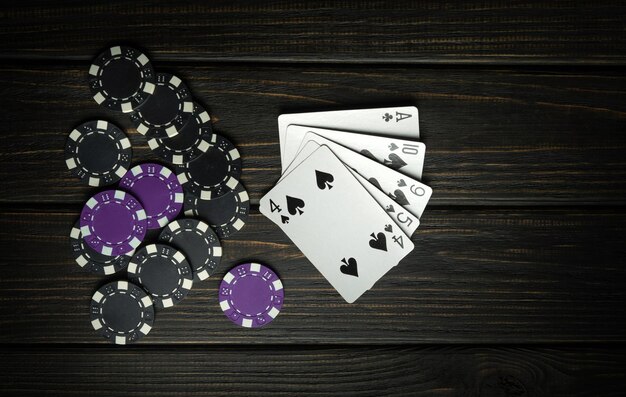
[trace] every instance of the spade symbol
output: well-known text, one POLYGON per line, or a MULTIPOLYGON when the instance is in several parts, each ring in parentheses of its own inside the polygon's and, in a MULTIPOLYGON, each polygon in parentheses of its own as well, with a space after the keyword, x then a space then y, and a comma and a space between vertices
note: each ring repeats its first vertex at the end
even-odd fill
POLYGON ((345 264, 340 266, 340 271, 345 274, 353 276, 358 277, 357 261, 354 258, 350 257, 346 262, 346 258, 344 258, 340 261, 344 263, 345 264))
POLYGON ((388 147, 389 147, 389 150, 393 151, 397 149, 398 149, 398 147, 395 143, 391 143, 388 147))
POLYGON ((305 203, 302 199, 296 198, 290 196, 286 196, 286 200, 288 209, 288 212, 292 215, 296 215, 297 212, 300 216, 303 212, 302 209, 305 205, 305 203))
POLYGON ((395 210, 393 206, 394 205, 388 205, 386 209, 387 212, 393 212, 391 213, 395 212, 395 210))
POLYGON ((281 218, 281 222, 284 224, 288 224, 289 222, 289 217, 282 215, 281 218))
POLYGON ((317 185, 319 189, 324 190, 327 186, 329 190, 333 187, 330 183, 334 181, 334 176, 331 174, 316 170, 315 172, 316 176, 317 185))
POLYGON ((369 244, 372 248, 384 251, 387 251, 386 237, 384 233, 382 232, 378 232, 377 234, 373 233, 371 233, 371 235, 372 239, 370 239, 369 244))
POLYGON ((390 153, 388 156, 389 160, 385 159, 384 164, 395 170, 397 170, 405 166, 406 164, 398 155, 394 153, 390 153))
POLYGON ((378 161, 376 157, 368 150, 366 149, 362 149, 360 152, 360 153, 369 158, 375 161, 378 161))
POLYGON ((392 197, 396 203, 397 203, 402 206, 408 205, 410 204, 408 200, 404 194, 400 189, 396 189, 393 196, 392 197))
POLYGON ((398 182, 398 187, 402 187, 406 186, 406 182, 402 179, 401 178, 398 182))
POLYGON ((371 177, 371 178, 368 179, 368 181, 378 188, 380 190, 382 190, 382 188, 380 184, 376 178, 371 177))
POLYGON ((391 233, 392 231, 393 230, 391 225, 389 224, 385 226, 384 230, 391 233))

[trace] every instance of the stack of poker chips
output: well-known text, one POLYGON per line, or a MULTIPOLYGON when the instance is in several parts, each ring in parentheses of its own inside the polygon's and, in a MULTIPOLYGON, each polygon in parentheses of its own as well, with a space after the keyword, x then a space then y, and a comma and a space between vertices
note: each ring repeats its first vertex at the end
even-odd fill
POLYGON ((229 140, 214 133, 208 113, 190 97, 189 90, 178 77, 163 73, 155 74, 148 58, 137 49, 116 45, 99 55, 89 69, 89 84, 96 102, 109 109, 129 114, 138 132, 147 137, 150 149, 168 164, 144 163, 131 167, 131 144, 125 133, 114 124, 103 120, 87 121, 71 131, 65 149, 66 164, 70 171, 86 185, 99 187, 117 185, 98 192, 88 199, 70 234, 71 247, 77 264, 86 271, 105 276, 127 269, 127 278, 106 284, 94 293, 91 302, 91 322, 94 329, 107 339, 116 344, 135 342, 150 331, 153 325, 155 308, 162 309, 173 306, 185 297, 195 282, 208 278, 218 267, 222 253, 219 239, 227 237, 244 227, 249 209, 248 194, 239 181, 241 174, 241 159, 237 150, 229 140), (148 229, 162 229, 156 242, 145 241, 148 229), (186 215, 197 217, 176 219, 184 208, 186 215))
POLYGON ((89 84, 95 101, 106 108, 128 114, 137 131, 146 137, 149 147, 164 161, 174 166, 177 176, 187 193, 184 205, 185 214, 205 219, 222 239, 242 229, 249 211, 248 193, 239 181, 242 171, 240 153, 227 138, 214 133, 210 117, 204 108, 192 98, 189 90, 182 80, 173 74, 155 73, 148 57, 136 49, 123 46, 113 46, 99 55, 89 69, 89 84))

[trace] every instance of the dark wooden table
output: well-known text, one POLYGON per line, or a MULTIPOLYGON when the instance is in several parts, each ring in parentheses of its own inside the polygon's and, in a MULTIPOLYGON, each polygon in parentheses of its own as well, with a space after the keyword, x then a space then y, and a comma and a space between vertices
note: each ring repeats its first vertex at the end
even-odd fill
POLYGON ((9 395, 133 396, 137 395, 302 396, 620 396, 625 395, 626 287, 626 55, 625 4, 617 2, 486 1, 480 2, 346 2, 294 1, 149 4, 145 2, 23 1, 0 9, 0 85, 2 149, 0 153, 0 394, 9 395), (125 127, 132 140, 135 162, 155 158, 125 117, 99 108, 91 97, 86 82, 89 61, 108 44, 129 43, 148 50, 157 70, 175 72, 187 82, 196 98, 208 108, 219 132, 235 141, 244 158, 243 181, 252 196, 252 215, 243 231, 223 242, 225 256, 218 274, 197 286, 179 306, 159 313, 153 331, 139 345, 123 347, 109 345, 92 331, 88 313, 90 295, 105 280, 82 272, 71 259, 67 235, 84 202, 95 190, 80 185, 66 170, 62 151, 68 132, 81 121, 102 116, 125 127), (416 104, 427 149, 424 179, 435 191, 414 239, 416 250, 355 304, 347 305, 277 227, 258 213, 258 200, 279 177, 279 150, 276 117, 284 112, 416 104), (217 285, 227 267, 251 258, 269 264, 279 272, 286 288, 286 302, 278 319, 264 330, 238 329, 225 319, 216 301, 217 285))

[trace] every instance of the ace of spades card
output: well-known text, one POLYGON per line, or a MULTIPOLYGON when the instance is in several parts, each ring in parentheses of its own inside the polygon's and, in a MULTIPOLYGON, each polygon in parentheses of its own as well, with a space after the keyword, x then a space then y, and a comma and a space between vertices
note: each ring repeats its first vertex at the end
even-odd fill
POLYGON ((328 147, 322 145, 304 160, 288 171, 283 179, 260 200, 260 211, 280 227, 348 303, 354 302, 390 269, 398 264, 414 247, 412 242, 328 147))

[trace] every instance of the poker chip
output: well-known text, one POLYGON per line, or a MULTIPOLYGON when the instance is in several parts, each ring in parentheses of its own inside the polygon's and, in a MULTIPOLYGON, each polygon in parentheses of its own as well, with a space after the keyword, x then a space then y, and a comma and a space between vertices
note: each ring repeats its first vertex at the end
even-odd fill
POLYGON ((80 221, 81 233, 86 244, 99 253, 109 256, 117 256, 129 253, 139 246, 145 236, 147 224, 145 212, 138 200, 130 194, 120 190, 108 190, 96 194, 89 199, 82 209, 80 221))
POLYGON ((248 194, 242 184, 238 184, 235 189, 217 198, 209 200, 204 200, 196 196, 188 194, 185 197, 184 211, 186 216, 196 216, 206 221, 220 238, 225 238, 230 236, 243 228, 247 220, 250 206, 248 194))
POLYGON ((206 152, 193 161, 179 166, 177 168, 178 179, 187 191, 200 197, 206 200, 219 197, 236 188, 239 183, 239 179, 241 175, 241 159, 238 151, 233 144, 224 137, 214 134, 211 139, 210 146, 206 152))
POLYGON ((145 210, 148 229, 157 229, 165 226, 178 215, 183 206, 184 196, 182 186, 180 185, 176 176, 171 170, 161 165, 153 163, 145 163, 135 166, 129 170, 119 183, 120 188, 126 190, 139 200, 145 210))
POLYGON ((217 236, 207 223, 196 219, 189 219, 187 218, 174 221, 168 224, 166 228, 160 233, 159 240, 169 244, 185 253, 186 257, 191 265, 194 275, 194 279, 197 281, 205 280, 213 273, 220 262, 222 254, 221 246, 217 236))
POLYGON ((193 102, 191 101, 189 91, 180 78, 170 74, 158 73, 156 76, 156 85, 153 95, 141 107, 131 114, 131 119, 135 126, 138 132, 149 137, 155 137, 164 138, 176 136, 189 120, 194 109, 193 102))
POLYGON ((104 275, 111 275, 127 267, 134 251, 118 256, 107 256, 99 253, 88 246, 83 240, 80 228, 80 221, 77 221, 70 233, 70 241, 73 256, 76 262, 82 269, 95 274, 104 275))
POLYGON ((282 283, 276 274, 266 266, 256 263, 244 263, 233 268, 224 276, 219 289, 219 305, 229 320, 242 327, 255 328, 264 326, 276 318, 282 307, 284 296, 282 283))
POLYGON ((98 186, 111 184, 117 182, 126 172, 130 165, 132 153, 130 141, 120 128, 111 123, 101 120, 94 120, 81 124, 70 133, 65 146, 65 158, 66 164, 71 173, 85 183, 91 186, 98 186))
POLYGON ((163 159, 173 164, 182 164, 190 162, 205 152, 211 145, 210 141, 213 135, 213 130, 209 114, 198 104, 194 102, 194 110, 191 118, 175 137, 171 138, 148 138, 148 144, 153 152, 163 159))
POLYGON ((144 104, 153 93, 155 89, 155 79, 154 72, 148 57, 138 50, 130 47, 120 46, 114 46, 101 53, 94 61, 89 70, 89 83, 94 99, 98 104, 113 110, 129 113, 144 104))
POLYGON ((192 270, 184 255, 173 247, 163 244, 150 244, 138 250, 127 267, 129 280, 137 283, 143 287, 151 297, 156 307, 165 308, 175 305, 185 297, 193 284, 193 275, 192 270))
POLYGON ((152 299, 139 287, 126 281, 118 281, 104 285, 93 294, 91 302, 91 323, 94 329, 105 338, 116 344, 125 344, 135 342, 149 333, 153 326, 154 318, 154 309, 152 299))

